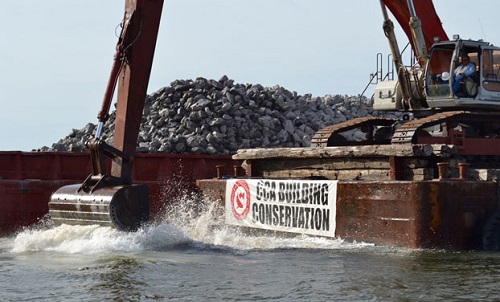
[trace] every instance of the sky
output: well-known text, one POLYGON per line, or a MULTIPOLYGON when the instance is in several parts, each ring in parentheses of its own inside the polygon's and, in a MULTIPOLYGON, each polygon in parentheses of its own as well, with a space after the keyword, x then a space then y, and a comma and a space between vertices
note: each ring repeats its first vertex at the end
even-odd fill
MULTIPOLYGON (((376 54, 382 52, 384 59, 391 52, 382 29, 383 20, 379 0, 351 0, 342 2, 337 0, 165 0, 148 92, 152 93, 178 79, 193 79, 200 77, 219 80, 224 74, 237 83, 259 84, 269 87, 278 85, 301 94, 309 93, 316 97, 329 94, 354 95, 361 94, 369 82, 370 74, 376 71, 376 54)), ((117 37, 117 27, 122 19, 125 0, 20 0, 2 2, 2 17, 0 21, 0 151, 28 151, 51 145, 67 135, 74 129, 82 129, 88 122, 96 123, 112 63, 117 37)), ((462 38, 481 39, 500 46, 500 39, 497 23, 498 0, 477 0, 471 9, 469 0, 435 0, 435 8, 448 35, 459 34, 462 38)), ((397 27, 400 48, 408 41, 397 27)), ((373 94, 373 86, 369 86, 366 95, 373 94)))

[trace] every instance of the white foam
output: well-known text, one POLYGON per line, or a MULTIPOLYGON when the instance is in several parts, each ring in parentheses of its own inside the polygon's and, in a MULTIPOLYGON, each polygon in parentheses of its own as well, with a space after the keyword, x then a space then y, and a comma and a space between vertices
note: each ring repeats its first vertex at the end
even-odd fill
POLYGON ((165 216, 163 222, 173 224, 180 228, 185 235, 193 241, 194 245, 200 246, 205 245, 231 248, 236 250, 271 249, 296 248, 309 249, 354 249, 374 246, 373 244, 357 243, 346 243, 341 239, 333 239, 316 237, 304 235, 286 234, 268 234, 264 235, 258 232, 249 232, 233 226, 229 226, 224 223, 224 210, 217 204, 206 200, 202 201, 186 198, 182 202, 170 207, 165 216))
POLYGON ((125 234, 121 234, 114 229, 96 226, 74 226, 62 225, 60 226, 46 230, 28 230, 19 234, 15 239, 13 251, 18 252, 43 251, 55 251, 69 253, 95 253, 109 250, 118 249, 130 246, 130 241, 127 239, 125 234))
POLYGON ((164 249, 191 241, 178 228, 166 225, 162 225, 151 227, 146 227, 134 233, 121 232, 109 227, 101 227, 96 225, 88 226, 76 226, 62 225, 51 229, 37 230, 28 230, 18 234, 14 241, 13 252, 21 253, 24 252, 53 251, 72 254, 77 253, 87 254, 113 252, 119 251, 124 252, 131 252, 152 249, 164 249))
POLYGON ((87 254, 113 252, 131 252, 147 250, 168 250, 179 246, 189 245, 194 248, 220 247, 238 250, 298 248, 303 249, 353 249, 366 247, 367 244, 346 243, 340 239, 331 239, 299 235, 280 236, 276 235, 254 235, 235 227, 224 225, 224 219, 223 210, 214 203, 196 200, 185 197, 175 205, 168 208, 163 218, 155 225, 147 226, 134 233, 127 233, 118 231, 109 227, 91 226, 74 226, 64 225, 47 229, 46 227, 30 229, 20 233, 15 238, 12 251, 18 253, 46 251, 74 254, 87 254))

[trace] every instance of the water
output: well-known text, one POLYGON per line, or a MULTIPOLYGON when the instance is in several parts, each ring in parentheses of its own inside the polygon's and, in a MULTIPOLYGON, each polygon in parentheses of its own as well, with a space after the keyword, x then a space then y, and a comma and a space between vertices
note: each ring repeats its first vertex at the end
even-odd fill
POLYGON ((500 301, 500 253, 472 252, 452 252, 393 248, 303 236, 252 235, 222 224, 217 209, 210 203, 195 208, 190 200, 183 200, 184 206, 167 210, 164 219, 135 233, 122 233, 109 228, 93 226, 66 226, 52 227, 41 225, 23 231, 12 237, 0 238, 0 301, 280 301, 500 301))

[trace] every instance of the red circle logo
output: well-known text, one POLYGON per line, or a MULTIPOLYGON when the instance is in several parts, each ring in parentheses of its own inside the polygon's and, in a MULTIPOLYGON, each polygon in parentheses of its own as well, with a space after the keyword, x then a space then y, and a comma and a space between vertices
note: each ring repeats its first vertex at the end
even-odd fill
POLYGON ((231 201, 232 209, 234 216, 237 220, 241 220, 245 219, 250 210, 250 190, 248 185, 246 181, 242 180, 238 180, 233 186, 231 194, 231 201))

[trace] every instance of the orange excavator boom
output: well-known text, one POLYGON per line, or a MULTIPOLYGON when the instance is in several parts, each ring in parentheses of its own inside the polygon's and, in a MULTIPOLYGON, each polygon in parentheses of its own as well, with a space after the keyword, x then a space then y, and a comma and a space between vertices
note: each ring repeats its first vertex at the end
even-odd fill
MULTIPOLYGON (((418 0, 413 3, 416 14, 420 18, 422 25, 422 31, 424 36, 424 40, 427 47, 427 51, 429 51, 431 46, 435 43, 436 37, 440 41, 448 41, 449 39, 442 25, 442 22, 437 14, 432 0, 418 0)), ((409 21, 411 17, 410 13, 411 11, 407 0, 381 0, 390 11, 402 28, 411 43, 414 50, 416 50, 416 46, 413 41, 411 28, 409 24, 409 21)))

